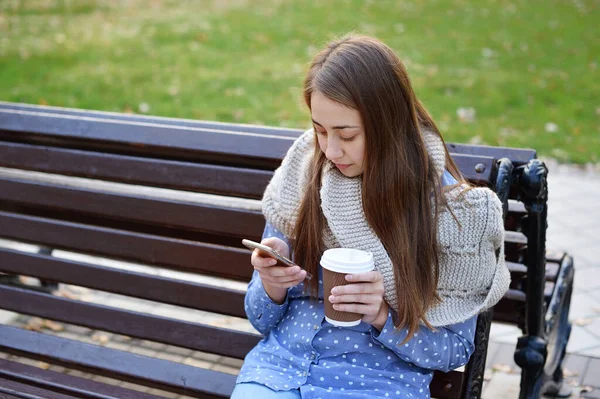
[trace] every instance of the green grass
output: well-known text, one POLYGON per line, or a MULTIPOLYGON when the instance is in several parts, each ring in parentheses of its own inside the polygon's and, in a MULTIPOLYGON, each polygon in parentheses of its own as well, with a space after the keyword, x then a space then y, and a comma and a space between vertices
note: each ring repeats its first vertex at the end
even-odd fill
POLYGON ((600 37, 597 26, 600 19, 600 3, 596 0, 487 0, 375 1, 331 0, 315 2, 283 0, 132 0, 128 1, 106 0, 1 0, 0 5, 0 100, 124 112, 142 112, 156 115, 307 128, 308 114, 300 99, 300 85, 311 57, 327 41, 351 31, 375 35, 394 48, 406 65, 418 96, 434 116, 447 141, 534 148, 544 156, 575 163, 600 162, 600 37), (461 121, 456 112, 461 108, 474 108, 477 114, 473 122, 461 121))

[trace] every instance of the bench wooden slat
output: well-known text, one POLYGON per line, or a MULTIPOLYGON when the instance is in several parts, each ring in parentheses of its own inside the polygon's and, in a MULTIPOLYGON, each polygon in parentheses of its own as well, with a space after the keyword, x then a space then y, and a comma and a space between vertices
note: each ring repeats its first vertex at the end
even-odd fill
POLYGON ((492 157, 496 159, 504 158, 508 158, 516 165, 524 164, 537 157, 536 155, 536 151, 532 149, 525 149, 489 146, 468 144, 452 143, 448 143, 447 146, 450 153, 454 153, 478 155, 483 155, 492 157))
POLYGON ((83 396, 73 396, 51 391, 19 382, 6 379, 0 377, 0 398, 5 399, 11 398, 26 399, 81 399, 83 396))
POLYGON ((247 198, 260 199, 272 175, 271 171, 206 164, 129 156, 25 144, 6 142, 0 142, 0 166, 28 170, 143 185, 247 198))
POLYGON ((495 173, 495 161, 492 157, 468 155, 453 154, 453 159, 464 177, 471 182, 478 185, 488 185, 495 173), (481 172, 476 171, 483 165, 481 172))
POLYGON ((0 285, 0 301, 4 309, 8 310, 63 322, 135 337, 139 338, 235 358, 242 358, 257 344, 260 339, 258 335, 199 324, 126 310, 121 310, 96 304, 92 304, 32 291, 25 289, 0 285))
POLYGON ((24 253, 8 249, 0 248, 0 272, 20 274, 39 278, 46 281, 60 282, 159 302, 238 317, 245 318, 244 305, 244 292, 202 284, 175 280, 158 276, 140 273, 60 259, 44 255, 24 253))
POLYGON ((82 399, 111 399, 115 398, 124 399, 158 399, 163 398, 151 394, 99 382, 84 378, 42 369, 12 361, 0 359, 0 376, 4 378, 24 383, 30 386, 35 386, 44 389, 67 393, 82 399))
MULTIPOLYGON (((19 381, 13 381, 0 377, 0 398, 5 399, 11 398, 26 399, 84 399, 101 398, 97 395, 86 395, 82 392, 79 392, 73 395, 67 395, 61 392, 46 389, 30 384, 25 384, 19 381)), ((102 399, 108 399, 105 395, 102 399)))
POLYGON ((494 306, 494 311, 493 316, 495 321, 503 322, 512 324, 516 324, 521 328, 523 328, 525 309, 526 296, 524 292, 510 288, 499 303, 494 306))
POLYGON ((42 106, 30 104, 4 102, 0 101, 0 109, 10 110, 37 111, 45 112, 55 114, 79 117, 101 118, 111 120, 117 120, 129 122, 145 122, 190 127, 238 132, 245 132, 297 137, 301 135, 304 131, 300 129, 270 126, 208 121, 146 115, 120 113, 103 111, 68 108, 49 106, 42 106))
POLYGON ((82 399, 105 399, 109 398, 130 399, 161 399, 161 397, 150 394, 124 388, 62 373, 46 370, 16 362, 3 359, 0 359, 0 377, 5 379, 24 383, 30 386, 35 386, 43 389, 64 392, 82 399))
POLYGON ((261 235, 264 227, 264 218, 261 212, 220 207, 196 203, 179 201, 162 198, 150 198, 136 195, 97 191, 90 189, 59 186, 35 182, 4 178, 0 178, 0 200, 44 209, 70 211, 119 221, 129 221, 189 230, 213 233, 242 238, 261 235))
MULTIPOLYGON (((527 273, 527 266, 521 263, 507 261, 506 264, 511 274, 511 279, 516 280, 520 279, 525 277, 527 273)), ((548 281, 555 282, 560 268, 560 264, 553 262, 547 262, 546 267, 545 280, 548 281)))
POLYGON ((0 391, 0 394, 2 394, 2 399, 45 399, 45 398, 37 396, 30 396, 24 393, 19 393, 12 390, 15 394, 7 393, 6 394, 7 390, 2 389, 2 391, 0 391), (19 396, 15 396, 15 395, 17 395, 19 396))
POLYGON ((58 143, 67 147, 82 149, 91 148, 130 155, 142 154, 148 156, 159 154, 177 160, 194 160, 266 169, 274 169, 278 164, 296 138, 274 135, 206 129, 144 122, 131 122, 89 117, 59 115, 46 112, 0 109, 0 137, 14 141, 33 144, 58 143))
POLYGON ((250 250, 152 235, 45 218, 0 211, 0 236, 19 241, 23 241, 54 248, 70 250, 141 263, 177 270, 209 274, 242 281, 249 281, 253 271, 250 261, 250 250))
POLYGON ((566 254, 562 251, 554 250, 547 250, 546 253, 546 260, 549 262, 554 262, 560 264, 562 264, 564 258, 566 254))
POLYGON ((230 330, 224 330, 219 328, 130 311, 124 311, 100 305, 95 305, 63 298, 50 296, 44 299, 47 294, 36 292, 30 294, 29 290, 20 288, 0 286, 0 298, 6 298, 6 303, 2 306, 13 311, 56 320, 133 336, 202 351, 211 352, 226 356, 241 357, 257 343, 259 337, 255 334, 241 333, 230 330), (228 342, 240 340, 232 347, 228 342), (57 309, 61 306, 65 307, 63 313, 57 309), (137 323, 134 329, 127 323, 137 323), (194 338, 197 334, 203 339, 194 338), (88 320, 87 317, 93 318, 96 320, 88 320), (228 348, 220 348, 228 345, 228 348))
POLYGON ((58 364, 67 367, 78 369, 84 371, 91 371, 108 377, 122 379, 134 383, 142 383, 159 389, 163 389, 182 394, 193 395, 199 398, 214 398, 229 397, 235 384, 236 376, 195 367, 160 359, 139 355, 118 350, 31 331, 4 325, 0 325, 0 348, 8 352, 58 364))

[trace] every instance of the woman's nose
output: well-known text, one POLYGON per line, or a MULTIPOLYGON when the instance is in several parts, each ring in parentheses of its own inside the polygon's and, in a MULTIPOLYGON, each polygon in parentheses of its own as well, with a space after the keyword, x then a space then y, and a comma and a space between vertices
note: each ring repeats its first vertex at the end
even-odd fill
POLYGON ((340 144, 339 141, 334 138, 332 139, 328 138, 326 154, 325 154, 328 159, 331 160, 335 160, 339 159, 343 156, 343 152, 340 144))

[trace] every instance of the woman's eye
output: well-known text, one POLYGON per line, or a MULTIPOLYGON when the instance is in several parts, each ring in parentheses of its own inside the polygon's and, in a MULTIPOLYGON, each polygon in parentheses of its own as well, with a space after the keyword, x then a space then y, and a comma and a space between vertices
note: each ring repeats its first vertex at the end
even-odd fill
POLYGON ((341 137, 341 140, 347 142, 353 141, 356 136, 354 136, 347 138, 341 137))
POLYGON ((317 134, 321 135, 325 135, 327 134, 326 131, 324 131, 316 130, 317 134))

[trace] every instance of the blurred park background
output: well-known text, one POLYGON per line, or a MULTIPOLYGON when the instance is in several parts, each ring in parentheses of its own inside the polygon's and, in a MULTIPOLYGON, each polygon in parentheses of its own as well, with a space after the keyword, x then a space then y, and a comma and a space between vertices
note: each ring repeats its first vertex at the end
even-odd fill
POLYGON ((271 0, 0 0, 0 100, 6 101, 175 117, 303 128, 308 127, 308 112, 301 100, 302 79, 312 56, 328 41, 352 31, 376 36, 392 47, 406 64, 418 97, 432 113, 447 141, 534 148, 544 157, 581 164, 600 163, 600 0, 392 0, 388 1, 326 0, 317 1, 271 0))

